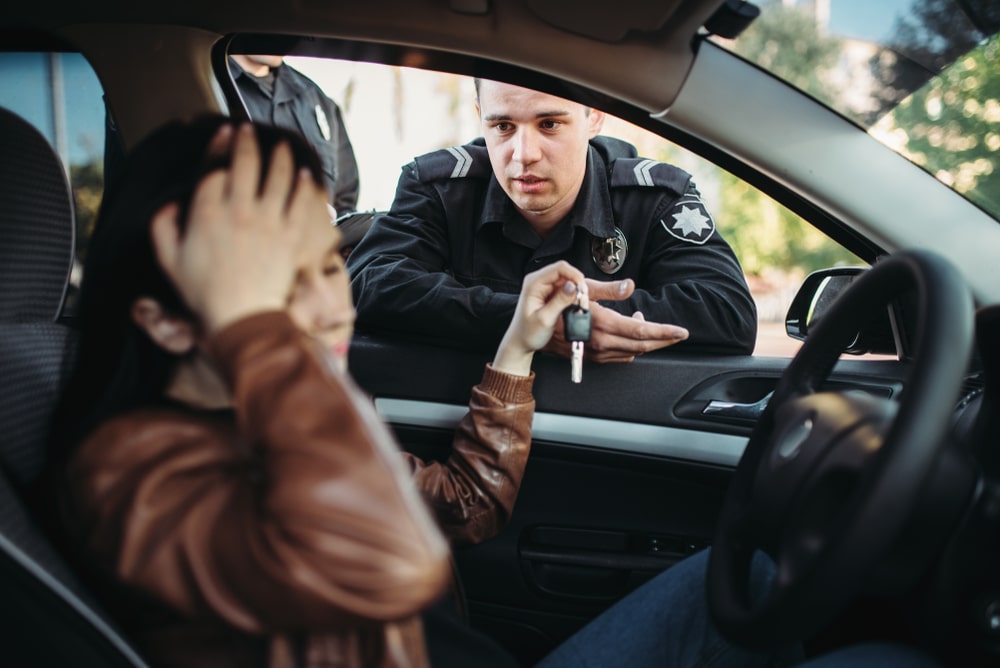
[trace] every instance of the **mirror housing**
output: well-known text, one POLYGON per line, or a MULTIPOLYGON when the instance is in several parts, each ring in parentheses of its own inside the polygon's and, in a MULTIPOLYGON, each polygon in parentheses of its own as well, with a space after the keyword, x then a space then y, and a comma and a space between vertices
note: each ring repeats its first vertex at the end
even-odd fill
MULTIPOLYGON (((838 296, 846 290, 858 276, 867 271, 868 267, 836 267, 820 270, 809 274, 796 294, 787 312, 785 324, 788 337, 804 341, 838 296)), ((853 355, 878 354, 903 356, 904 339, 897 326, 900 309, 895 304, 883 313, 874 314, 870 323, 858 333, 854 340, 843 352, 853 355)))

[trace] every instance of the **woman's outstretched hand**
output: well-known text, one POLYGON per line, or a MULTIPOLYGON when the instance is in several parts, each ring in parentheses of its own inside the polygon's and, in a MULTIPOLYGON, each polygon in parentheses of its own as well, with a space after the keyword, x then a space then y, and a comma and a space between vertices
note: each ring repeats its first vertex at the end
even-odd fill
POLYGON ((579 300, 584 309, 589 306, 586 281, 583 273, 565 261, 559 261, 528 274, 524 279, 514 316, 499 346, 493 364, 495 369, 516 375, 526 376, 530 374, 531 364, 534 353, 548 343, 565 308, 579 300))
POLYGON ((178 225, 178 204, 170 204, 159 210, 152 220, 152 238, 161 266, 208 332, 213 332, 242 317, 260 311, 285 308, 296 276, 304 228, 312 213, 308 190, 316 187, 308 171, 295 169, 292 153, 288 144, 278 144, 273 151, 268 172, 261 187, 261 155, 253 128, 246 123, 237 129, 226 123, 216 134, 209 148, 210 153, 233 152, 230 167, 208 173, 197 186, 190 203, 187 226, 182 234, 178 225))

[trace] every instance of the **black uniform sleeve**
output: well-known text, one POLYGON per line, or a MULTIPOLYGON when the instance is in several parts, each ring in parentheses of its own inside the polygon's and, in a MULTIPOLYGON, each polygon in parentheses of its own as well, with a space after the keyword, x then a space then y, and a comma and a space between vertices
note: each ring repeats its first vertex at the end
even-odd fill
MULTIPOLYGON (((349 257, 348 265, 358 317, 357 326, 360 331, 406 336, 445 345, 477 350, 493 350, 500 341, 513 315, 519 295, 495 292, 484 286, 465 287, 447 271, 451 264, 447 213, 433 183, 420 182, 413 163, 404 167, 390 211, 375 220, 370 230, 349 257)), ((456 222, 471 225, 474 220, 456 222)))
POLYGON ((337 154, 336 158, 337 174, 334 190, 333 204, 338 216, 356 211, 360 186, 358 167, 353 147, 346 129, 339 106, 327 97, 330 118, 334 119, 337 135, 337 154))
POLYGON ((680 198, 667 198, 649 226, 645 257, 637 285, 641 285, 628 300, 604 304, 627 316, 641 310, 646 320, 683 326, 689 330, 689 338, 678 347, 719 353, 751 354, 755 346, 757 327, 756 307, 738 260, 729 245, 718 232, 693 185, 689 185, 686 194, 680 198), (683 228, 675 234, 668 231, 667 226, 675 227, 676 216, 686 209, 704 218, 704 228, 689 228, 690 235, 683 234, 683 228))

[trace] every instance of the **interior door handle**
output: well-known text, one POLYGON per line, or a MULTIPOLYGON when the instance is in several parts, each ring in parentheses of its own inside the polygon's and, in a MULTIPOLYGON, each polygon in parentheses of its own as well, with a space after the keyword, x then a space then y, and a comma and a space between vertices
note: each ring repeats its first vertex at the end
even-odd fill
POLYGON ((710 401, 706 407, 702 410, 703 414, 723 417, 747 419, 758 419, 766 407, 768 402, 773 394, 773 390, 756 402, 748 403, 743 403, 715 400, 710 401))

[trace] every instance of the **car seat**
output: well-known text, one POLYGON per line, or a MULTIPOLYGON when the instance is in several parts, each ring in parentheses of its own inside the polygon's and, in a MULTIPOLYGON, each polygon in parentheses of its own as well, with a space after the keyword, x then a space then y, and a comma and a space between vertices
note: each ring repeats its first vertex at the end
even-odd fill
POLYGON ((74 342, 73 329, 59 321, 74 254, 74 216, 70 190, 63 165, 45 138, 29 122, 0 107, 0 380, 0 586, 0 664, 15 666, 83 665, 88 666, 147 666, 94 601, 31 517, 23 494, 43 469, 48 428, 74 342))

